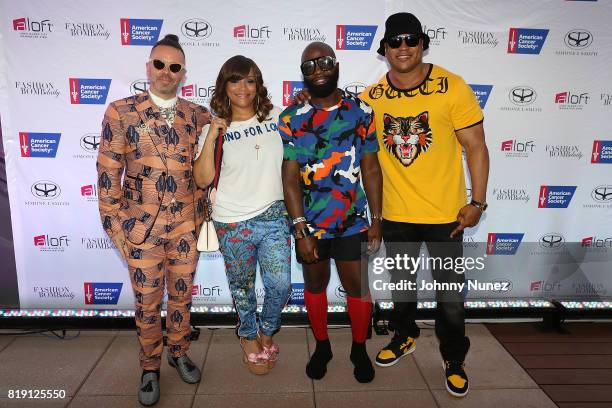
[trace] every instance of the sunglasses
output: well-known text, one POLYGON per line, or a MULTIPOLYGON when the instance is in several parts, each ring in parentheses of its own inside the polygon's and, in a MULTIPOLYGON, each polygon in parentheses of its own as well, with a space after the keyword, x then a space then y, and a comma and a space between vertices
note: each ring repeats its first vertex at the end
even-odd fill
MULTIPOLYGON (((158 59, 152 59, 150 61, 156 69, 161 71, 162 70, 166 67, 166 63, 165 62, 158 59)), ((177 73, 181 71, 183 68, 182 64, 177 63, 170 63, 168 66, 170 71, 173 73, 177 73)))
POLYGON ((390 48, 395 49, 400 47, 403 41, 409 47, 414 47, 418 45, 421 37, 419 34, 403 34, 401 35, 397 35, 386 39, 386 42, 390 48))
POLYGON ((336 58, 329 56, 323 56, 309 60, 303 62, 300 67, 302 72, 304 76, 309 76, 314 74, 317 65, 323 71, 327 71, 331 70, 335 67, 336 63, 336 58))

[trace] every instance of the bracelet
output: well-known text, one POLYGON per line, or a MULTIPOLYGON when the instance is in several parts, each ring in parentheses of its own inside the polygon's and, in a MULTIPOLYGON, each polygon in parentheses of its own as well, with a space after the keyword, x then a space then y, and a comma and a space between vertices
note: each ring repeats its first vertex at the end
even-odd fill
POLYGON ((382 219, 383 219, 381 214, 371 214, 371 220, 377 220, 382 221, 382 219))
POLYGON ((299 216, 301 217, 297 217, 291 220, 293 225, 297 225, 298 223, 302 222, 306 223, 307 221, 305 217, 303 216, 299 216))

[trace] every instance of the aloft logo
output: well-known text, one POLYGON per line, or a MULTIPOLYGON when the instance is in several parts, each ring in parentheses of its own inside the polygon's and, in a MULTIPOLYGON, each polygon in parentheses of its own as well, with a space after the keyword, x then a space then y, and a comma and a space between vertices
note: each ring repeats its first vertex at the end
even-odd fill
POLYGON ((501 150, 505 155, 507 157, 528 157, 534 150, 535 145, 533 140, 528 140, 522 141, 511 139, 512 140, 501 141, 501 150))
POLYGON ((489 97, 492 90, 493 85, 470 84, 469 86, 471 87, 480 105, 480 109, 484 109, 489 97))
POLYGON ((21 157, 37 157, 52 158, 56 157, 57 150, 60 142, 61 134, 59 133, 45 133, 23 132, 19 132, 21 157))
POLYGON ((589 99, 589 93, 585 92, 581 93, 573 93, 569 91, 561 92, 555 94, 555 104, 557 104, 560 109, 572 109, 570 110, 582 109, 588 103, 589 99))
POLYGON ((541 185, 539 193, 538 208, 568 208, 577 187, 578 186, 553 186, 541 185))
POLYGON ((515 255, 522 240, 525 233, 488 233, 486 253, 488 255, 515 255))
POLYGON ((591 157, 591 164, 612 164, 612 140, 594 140, 591 157))
POLYGON ((97 202, 98 198, 97 184, 88 184, 90 185, 85 185, 80 187, 81 196, 87 201, 92 202, 97 202))
POLYGON ((282 98, 283 106, 287 106, 291 105, 294 98, 296 94, 302 90, 305 86, 303 81, 283 81, 282 98))
POLYGON ((19 33, 20 38, 39 38, 37 39, 47 38, 48 34, 53 31, 54 25, 49 19, 37 20, 33 20, 27 17, 23 17, 21 18, 13 19, 13 30, 19 33))
POLYGON ((85 304, 90 305, 95 304, 117 305, 121 292, 123 283, 112 283, 90 282, 84 282, 84 290, 85 304))
POLYGON ((507 52, 514 54, 539 54, 543 46, 549 31, 548 29, 538 29, 516 28, 510 28, 509 33, 508 45, 507 52))
POLYGON ((120 19, 121 33, 121 45, 138 45, 142 46, 153 45, 158 41, 159 36, 163 22, 163 19, 141 19, 124 18, 120 19))
POLYGON ((71 104, 105 104, 108 94, 111 82, 111 79, 72 78, 69 78, 69 91, 71 104))
POLYGON ((60 252, 65 250, 65 248, 69 246, 70 239, 66 235, 58 236, 53 236, 46 234, 41 234, 33 237, 33 242, 35 247, 44 252, 60 252))
POLYGON ((375 35, 377 30, 377 25, 336 25, 336 50, 370 50, 375 35))

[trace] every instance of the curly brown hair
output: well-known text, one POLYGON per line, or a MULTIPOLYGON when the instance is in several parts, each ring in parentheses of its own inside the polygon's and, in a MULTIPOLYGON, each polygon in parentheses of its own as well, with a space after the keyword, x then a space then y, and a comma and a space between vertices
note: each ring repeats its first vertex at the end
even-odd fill
POLYGON ((256 79, 256 97, 253 102, 253 106, 259 122, 266 120, 273 107, 273 105, 269 98, 267 89, 264 85, 261 71, 252 59, 246 57, 241 55, 236 55, 227 60, 221 68, 217 78, 214 92, 210 102, 210 106, 216 116, 226 120, 230 124, 232 117, 232 110, 229 98, 226 92, 226 84, 230 81, 239 81, 246 77, 252 72, 256 79))

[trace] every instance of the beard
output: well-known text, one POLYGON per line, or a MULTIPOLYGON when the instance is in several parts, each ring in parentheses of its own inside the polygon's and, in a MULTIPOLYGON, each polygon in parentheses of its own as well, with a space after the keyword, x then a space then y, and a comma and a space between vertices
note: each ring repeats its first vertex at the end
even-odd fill
POLYGON ((334 92, 337 87, 339 76, 339 70, 335 70, 335 72, 332 76, 328 77, 328 79, 325 83, 321 84, 315 84, 310 80, 304 77, 304 82, 309 92, 314 96, 319 98, 323 98, 329 96, 334 92))

